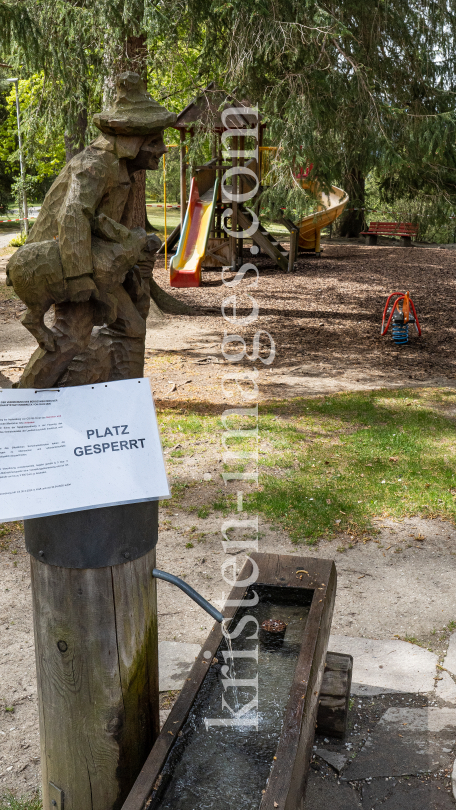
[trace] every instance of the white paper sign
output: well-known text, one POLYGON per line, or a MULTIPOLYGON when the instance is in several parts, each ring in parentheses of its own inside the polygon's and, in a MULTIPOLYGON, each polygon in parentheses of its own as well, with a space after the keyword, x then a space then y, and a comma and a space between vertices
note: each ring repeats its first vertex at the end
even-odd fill
POLYGON ((86 386, 63 388, 56 390, 36 389, 0 390, 0 521, 9 521, 105 506, 166 498, 170 495, 151 390, 148 379, 132 379, 86 386))

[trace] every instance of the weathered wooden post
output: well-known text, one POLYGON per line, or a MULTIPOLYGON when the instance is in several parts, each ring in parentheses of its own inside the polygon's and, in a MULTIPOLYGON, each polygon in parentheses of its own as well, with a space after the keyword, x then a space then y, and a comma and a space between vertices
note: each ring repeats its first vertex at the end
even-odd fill
POLYGON ((158 501, 68 513, 25 521, 26 547, 31 556, 31 566, 38 689, 44 810, 114 810, 122 805, 148 754, 158 732, 158 670, 156 581, 152 575, 158 531, 158 501))
MULTIPOLYGON (((141 500, 142 494, 102 499, 101 507, 25 520, 25 533, 31 564, 41 740, 44 810, 119 810, 143 764, 158 730, 158 676, 156 588, 153 572, 158 529, 158 502, 141 500)), ((177 118, 150 98, 138 74, 126 72, 119 77, 115 105, 93 117, 101 135, 64 168, 47 195, 26 246, 15 253, 7 266, 8 280, 28 307, 23 322, 39 343, 17 387, 51 389, 143 377, 146 320, 150 304, 150 281, 158 240, 135 226, 135 173, 156 168, 164 152, 163 131, 177 118), (55 322, 51 330, 44 324, 43 317, 55 297, 55 322)), ((24 505, 23 515, 57 513, 56 508, 32 512, 24 505)), ((113 441, 113 452, 128 443, 113 441)), ((118 483, 119 469, 116 461, 113 468, 118 483)))
POLYGON ((186 131, 183 127, 180 131, 180 185, 181 229, 183 226, 187 204, 187 164, 186 141, 186 131))
MULTIPOLYGON (((233 173, 232 178, 232 197, 230 204, 232 210, 231 223, 231 232, 236 233, 238 229, 238 204, 237 199, 239 183, 238 182, 239 178, 238 174, 233 173)), ((238 240, 236 236, 229 236, 230 260, 230 264, 233 269, 237 271, 238 259, 238 240)), ((238 158, 237 154, 238 150, 238 136, 232 136, 231 139, 232 143, 231 147, 232 159, 232 165, 233 169, 236 169, 238 165, 238 158)))

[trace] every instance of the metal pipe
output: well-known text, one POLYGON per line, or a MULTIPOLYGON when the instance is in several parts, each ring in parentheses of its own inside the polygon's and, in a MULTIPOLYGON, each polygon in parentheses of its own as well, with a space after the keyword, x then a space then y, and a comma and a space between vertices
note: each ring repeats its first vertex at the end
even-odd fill
POLYGON ((22 142, 20 116, 20 105, 19 98, 18 77, 5 80, 9 83, 14 83, 15 87, 16 105, 18 140, 19 149, 20 167, 22 186, 23 216, 25 234, 28 236, 29 231, 28 210, 27 194, 25 184, 25 168, 22 142))
POLYGON ((195 590, 183 580, 171 574, 154 568, 152 572, 154 577, 168 582, 176 586, 182 590, 211 616, 211 617, 221 624, 224 620, 224 616, 195 590))

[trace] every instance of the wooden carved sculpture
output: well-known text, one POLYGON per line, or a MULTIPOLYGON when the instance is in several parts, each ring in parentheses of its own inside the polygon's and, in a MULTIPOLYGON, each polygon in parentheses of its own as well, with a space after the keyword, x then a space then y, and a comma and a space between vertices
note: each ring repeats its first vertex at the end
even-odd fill
POLYGON ((94 116, 94 122, 102 134, 68 163, 49 190, 26 244, 13 255, 7 264, 7 282, 28 307, 21 321, 39 343, 18 384, 21 388, 75 385, 135 377, 143 374, 146 320, 150 304, 150 283, 156 253, 161 243, 157 236, 147 236, 143 228, 132 228, 135 173, 144 169, 157 169, 160 157, 167 151, 163 141, 163 129, 173 123, 176 116, 159 105, 147 94, 145 86, 138 74, 127 72, 118 77, 117 98, 112 108, 94 116), (55 308, 55 320, 51 328, 45 325, 44 316, 53 304, 55 308))

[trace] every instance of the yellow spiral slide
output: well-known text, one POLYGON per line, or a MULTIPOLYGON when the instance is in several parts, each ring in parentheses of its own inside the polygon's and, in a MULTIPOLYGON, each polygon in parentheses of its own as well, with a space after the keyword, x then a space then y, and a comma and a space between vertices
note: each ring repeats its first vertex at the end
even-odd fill
MULTIPOLYGON (((320 253, 320 236, 322 228, 326 227, 338 218, 342 213, 349 199, 348 195, 341 189, 332 185, 329 194, 324 193, 320 194, 320 200, 316 211, 300 220, 296 224, 299 229, 299 249, 320 253)), ((304 181, 302 183, 303 188, 311 190, 315 189, 311 184, 304 181)))

